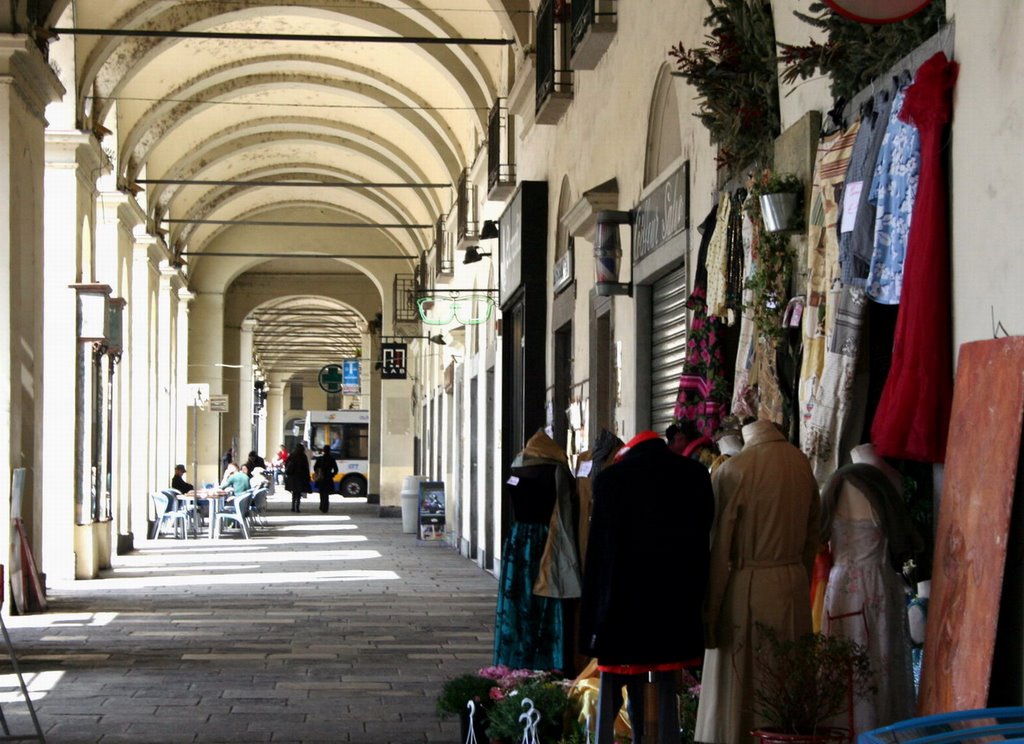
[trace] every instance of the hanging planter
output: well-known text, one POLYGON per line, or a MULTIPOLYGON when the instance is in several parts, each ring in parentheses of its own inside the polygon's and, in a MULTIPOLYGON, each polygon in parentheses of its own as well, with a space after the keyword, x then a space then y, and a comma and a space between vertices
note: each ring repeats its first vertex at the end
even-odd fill
POLYGON ((797 209, 799 199, 797 193, 789 192, 764 193, 759 197, 761 212, 765 228, 769 232, 779 232, 791 229, 797 209))

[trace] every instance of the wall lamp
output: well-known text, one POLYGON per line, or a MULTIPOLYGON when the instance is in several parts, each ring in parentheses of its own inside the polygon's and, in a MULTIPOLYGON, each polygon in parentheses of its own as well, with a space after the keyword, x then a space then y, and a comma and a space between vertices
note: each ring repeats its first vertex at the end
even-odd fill
POLYGON ((489 252, 480 252, 477 246, 471 246, 466 249, 463 261, 464 265, 472 264, 481 261, 483 257, 489 257, 493 254, 489 252))
POLYGON ((493 220, 484 220, 479 237, 480 240, 487 240, 499 238, 499 230, 497 222, 493 220))
POLYGON ((595 293, 600 296, 626 295, 631 297, 633 290, 632 280, 624 283, 619 281, 621 266, 622 251, 619 230, 620 225, 633 225, 634 215, 633 211, 622 211, 606 210, 597 212, 595 219, 596 223, 594 249, 595 275, 595 293))

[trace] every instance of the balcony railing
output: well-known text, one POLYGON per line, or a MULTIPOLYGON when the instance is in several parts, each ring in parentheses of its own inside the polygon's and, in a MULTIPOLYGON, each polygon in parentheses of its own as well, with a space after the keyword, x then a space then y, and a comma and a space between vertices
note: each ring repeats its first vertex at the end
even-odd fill
POLYGON ((457 186, 456 214, 457 218, 457 237, 460 244, 467 240, 475 240, 477 235, 477 228, 475 194, 475 189, 469 179, 469 170, 465 169, 461 174, 457 186))
POLYGON ((571 7, 571 61, 574 70, 594 70, 614 37, 617 24, 617 15, 615 7, 615 0, 573 0, 571 7))
POLYGON ((514 187, 515 183, 514 143, 512 139, 509 123, 509 112, 505 105, 505 99, 499 98, 491 108, 488 121, 488 196, 493 199, 501 199, 508 195, 514 187))
POLYGON ((394 279, 393 292, 394 323, 416 322, 420 319, 416 304, 417 275, 412 274, 396 274, 394 279))
POLYGON ((441 214, 435 224, 434 241, 435 274, 440 275, 452 275, 454 271, 454 251, 445 226, 446 216, 441 214))
POLYGON ((556 123, 567 108, 572 96, 572 70, 567 68, 567 64, 565 23, 559 23, 556 35, 555 5, 551 0, 544 0, 538 9, 536 41, 536 102, 537 122, 544 124, 556 123))

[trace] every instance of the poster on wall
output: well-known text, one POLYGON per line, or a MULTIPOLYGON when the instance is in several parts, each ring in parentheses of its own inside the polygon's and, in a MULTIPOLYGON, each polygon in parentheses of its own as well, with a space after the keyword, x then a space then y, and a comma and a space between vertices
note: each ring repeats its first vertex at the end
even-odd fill
POLYGON ((445 539, 446 519, 445 511, 446 507, 444 482, 424 481, 419 484, 418 515, 419 539, 425 541, 441 541, 445 539))

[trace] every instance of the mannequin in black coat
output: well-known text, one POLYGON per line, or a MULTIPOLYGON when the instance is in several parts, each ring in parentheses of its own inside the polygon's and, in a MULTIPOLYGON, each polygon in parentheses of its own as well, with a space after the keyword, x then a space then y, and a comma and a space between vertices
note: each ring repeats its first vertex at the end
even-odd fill
MULTIPOLYGON (((585 566, 580 625, 582 651, 596 657, 602 673, 602 696, 606 673, 637 675, 650 671, 664 672, 664 715, 670 717, 675 707, 674 674, 665 671, 702 658, 704 647, 702 606, 707 585, 709 562, 709 536, 714 514, 714 499, 708 470, 697 461, 674 454, 657 434, 648 431, 636 437, 614 464, 603 469, 594 482, 593 511, 585 566)), ((613 717, 617 708, 607 703, 599 703, 598 742, 610 741, 611 719, 602 727, 602 717, 613 717)), ((641 706, 631 706, 635 740, 640 734, 637 724, 641 706)), ((672 728, 667 717, 658 728, 672 728)), ((668 742, 673 732, 663 732, 668 742)))

